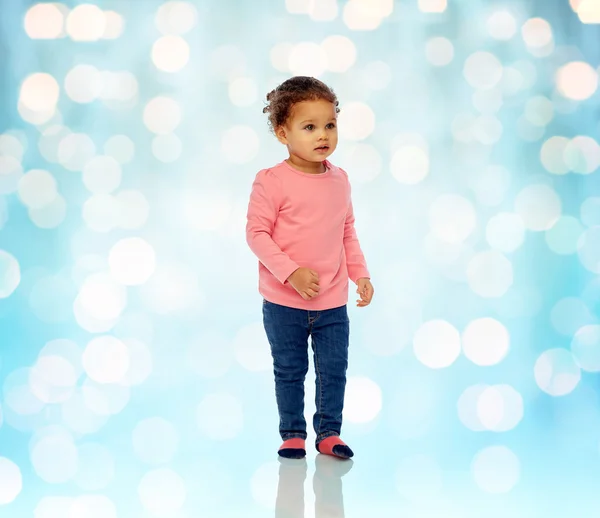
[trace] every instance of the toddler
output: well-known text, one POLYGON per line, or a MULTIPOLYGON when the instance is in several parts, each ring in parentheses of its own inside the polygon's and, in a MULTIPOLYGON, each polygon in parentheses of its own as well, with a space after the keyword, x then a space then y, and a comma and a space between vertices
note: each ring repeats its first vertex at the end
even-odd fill
POLYGON ((326 159, 336 150, 338 138, 337 127, 338 101, 332 89, 316 78, 299 76, 287 80, 267 95, 267 104, 263 111, 269 114, 269 125, 276 138, 287 147, 289 157, 277 165, 260 171, 253 182, 248 209, 246 231, 247 243, 259 261, 259 291, 263 298, 263 321, 274 364, 275 390, 280 421, 279 430, 283 442, 278 452, 283 458, 305 458, 306 424, 304 417, 304 383, 308 368, 308 340, 310 336, 316 374, 316 412, 313 419, 317 452, 345 459, 352 457, 354 452, 340 439, 349 347, 348 278, 357 285, 357 307, 370 305, 374 291, 355 229, 350 185, 347 173, 326 159))

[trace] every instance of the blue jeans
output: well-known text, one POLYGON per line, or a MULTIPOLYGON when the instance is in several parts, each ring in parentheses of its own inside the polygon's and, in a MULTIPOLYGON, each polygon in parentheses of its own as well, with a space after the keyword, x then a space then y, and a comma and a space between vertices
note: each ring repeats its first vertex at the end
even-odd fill
POLYGON ((298 438, 307 439, 306 422, 304 416, 304 383, 309 364, 308 351, 308 339, 311 338, 316 376, 316 411, 313 421, 314 429, 317 435, 316 444, 330 436, 340 436, 348 360, 349 332, 349 320, 346 306, 327 310, 315 311, 292 308, 275 304, 264 300, 263 305, 263 322, 270 346, 274 364, 275 390, 280 420, 279 431, 282 439, 298 438))

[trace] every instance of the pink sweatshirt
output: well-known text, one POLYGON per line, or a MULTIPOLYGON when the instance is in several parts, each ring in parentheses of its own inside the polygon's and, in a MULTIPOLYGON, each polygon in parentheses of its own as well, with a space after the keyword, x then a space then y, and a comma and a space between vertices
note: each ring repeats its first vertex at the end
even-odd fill
POLYGON ((247 243, 259 260, 259 293, 269 302, 290 307, 309 310, 322 310, 344 306, 348 301, 348 278, 355 282, 361 277, 370 277, 354 226, 354 217, 351 196, 351 186, 346 172, 326 161, 327 171, 321 174, 312 174, 299 171, 284 161, 274 167, 260 171, 256 176, 252 189, 248 210, 246 231, 247 243), (320 293, 310 301, 304 300, 286 280, 298 267, 306 267, 318 272, 320 279, 320 293))

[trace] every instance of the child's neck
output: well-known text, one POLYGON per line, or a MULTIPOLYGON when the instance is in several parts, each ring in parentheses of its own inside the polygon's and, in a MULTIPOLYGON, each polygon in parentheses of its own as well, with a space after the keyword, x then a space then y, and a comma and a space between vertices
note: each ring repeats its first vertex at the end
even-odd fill
POLYGON ((303 172, 311 174, 321 174, 325 172, 327 168, 324 161, 318 162, 311 162, 298 157, 294 155, 290 154, 289 158, 286 161, 295 168, 303 172))

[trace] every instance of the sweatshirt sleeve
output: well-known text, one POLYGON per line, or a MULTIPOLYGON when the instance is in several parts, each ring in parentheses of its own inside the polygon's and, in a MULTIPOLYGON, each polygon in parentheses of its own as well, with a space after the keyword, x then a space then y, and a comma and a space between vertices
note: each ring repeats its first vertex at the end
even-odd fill
POLYGON ((352 200, 350 195, 349 207, 346 217, 344 231, 344 237, 343 241, 346 255, 346 259, 349 278, 356 284, 359 278, 370 278, 370 274, 368 270, 365 258, 361 249, 360 245, 354 225, 355 221, 352 200))
POLYGON ((279 179, 268 170, 262 170, 257 175, 253 184, 247 213, 246 240, 250 248, 264 266, 283 284, 288 278, 299 266, 285 253, 280 248, 273 240, 271 236, 277 219, 281 200, 281 188, 279 179))

